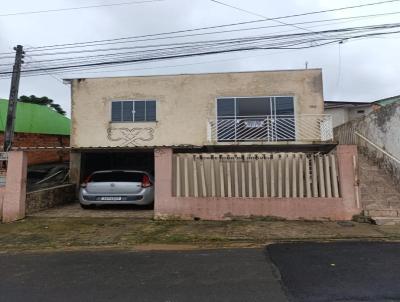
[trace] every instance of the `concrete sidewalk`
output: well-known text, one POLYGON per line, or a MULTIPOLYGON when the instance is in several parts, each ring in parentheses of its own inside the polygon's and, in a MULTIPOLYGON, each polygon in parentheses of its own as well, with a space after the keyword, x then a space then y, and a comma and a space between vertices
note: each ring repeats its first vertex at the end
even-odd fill
POLYGON ((395 241, 400 240, 400 226, 381 226, 359 223, 315 222, 299 221, 269 221, 260 219, 216 222, 212 221, 169 221, 137 220, 130 218, 62 218, 30 217, 24 220, 9 224, 0 224, 0 251, 4 252, 11 251, 53 250, 108 248, 129 249, 171 249, 258 246, 273 242, 298 241, 355 240, 361 239, 368 240, 386 240, 395 241))

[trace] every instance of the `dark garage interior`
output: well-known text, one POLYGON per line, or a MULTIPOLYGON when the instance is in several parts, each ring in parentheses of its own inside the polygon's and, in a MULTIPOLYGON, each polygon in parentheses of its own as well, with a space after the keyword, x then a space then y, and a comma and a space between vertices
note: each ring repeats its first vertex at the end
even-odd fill
POLYGON ((153 175, 154 175, 154 150, 148 149, 149 150, 131 151, 109 151, 83 152, 81 156, 81 182, 93 172, 103 170, 138 170, 145 171, 153 175))

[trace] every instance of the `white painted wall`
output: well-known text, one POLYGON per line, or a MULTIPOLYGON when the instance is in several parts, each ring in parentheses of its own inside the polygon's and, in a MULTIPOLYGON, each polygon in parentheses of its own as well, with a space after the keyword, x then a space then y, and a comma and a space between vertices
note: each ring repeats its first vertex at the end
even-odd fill
POLYGON ((370 106, 368 107, 351 108, 347 108, 348 110, 348 120, 353 120, 358 118, 363 117, 367 115, 372 112, 372 106, 370 106))
POLYGON ((357 119, 365 116, 372 112, 372 106, 367 106, 363 107, 359 107, 355 108, 347 107, 333 108, 329 108, 325 109, 325 114, 329 114, 332 115, 333 127, 336 127, 348 122, 349 121, 357 119))
POLYGON ((336 127, 345 123, 349 120, 348 116, 348 112, 347 108, 328 108, 330 109, 325 109, 325 114, 328 114, 332 116, 332 119, 333 127, 336 127))

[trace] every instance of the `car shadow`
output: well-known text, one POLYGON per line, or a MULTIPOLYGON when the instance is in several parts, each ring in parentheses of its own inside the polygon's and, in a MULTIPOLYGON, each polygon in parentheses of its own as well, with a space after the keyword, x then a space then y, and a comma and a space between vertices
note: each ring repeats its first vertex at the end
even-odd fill
POLYGON ((103 210, 122 211, 141 211, 146 210, 146 211, 150 210, 154 210, 154 202, 153 204, 147 205, 111 205, 113 204, 105 205, 95 205, 97 206, 93 207, 93 210, 103 210))

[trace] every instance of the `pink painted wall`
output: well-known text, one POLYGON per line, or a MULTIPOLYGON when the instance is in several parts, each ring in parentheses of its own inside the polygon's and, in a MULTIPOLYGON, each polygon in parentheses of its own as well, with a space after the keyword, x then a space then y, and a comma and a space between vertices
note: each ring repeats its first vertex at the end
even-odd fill
POLYGON ((26 184, 27 172, 27 156, 25 152, 21 151, 12 151, 8 153, 8 163, 6 179, 6 183, 3 201, 2 222, 10 222, 21 219, 25 217, 26 184))
POLYGON ((160 148, 155 150, 155 183, 157 184, 155 188, 155 217, 161 219, 166 218, 171 218, 192 219, 196 217, 208 220, 216 220, 229 219, 233 217, 266 216, 271 216, 280 217, 293 220, 300 219, 323 220, 350 220, 354 214, 358 214, 361 210, 357 208, 356 197, 357 186, 353 166, 353 156, 357 156, 357 151, 356 146, 346 146, 344 145, 337 148, 339 175, 341 187, 341 198, 232 198, 172 197, 172 149, 168 148, 160 148))
POLYGON ((0 186, 0 222, 2 218, 3 207, 3 203, 5 192, 5 186, 0 186))

